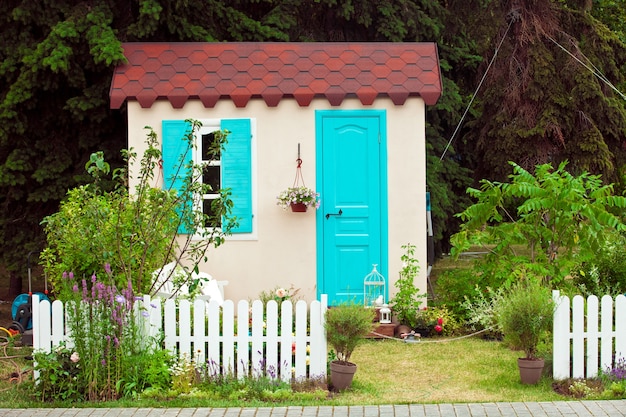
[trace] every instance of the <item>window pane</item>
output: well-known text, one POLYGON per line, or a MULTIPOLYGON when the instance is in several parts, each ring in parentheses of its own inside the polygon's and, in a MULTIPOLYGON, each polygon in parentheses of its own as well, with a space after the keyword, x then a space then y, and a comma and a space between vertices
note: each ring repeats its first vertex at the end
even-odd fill
POLYGON ((220 160, 220 155, 221 149, 218 147, 216 150, 216 155, 212 155, 212 150, 211 148, 215 139, 215 132, 210 132, 212 133, 202 135, 201 153, 203 161, 220 160))
POLYGON ((206 185, 210 185, 212 191, 217 192, 221 187, 221 170, 220 166, 204 166, 203 172, 202 183, 206 185))
MULTIPOLYGON (((215 213, 212 207, 213 201, 214 203, 216 199, 204 199, 203 202, 203 213, 211 219, 215 218, 215 213)), ((209 219, 205 220, 205 224, 204 227, 221 227, 221 218, 219 218, 218 220, 217 218, 217 223, 213 225, 211 225, 209 219)))

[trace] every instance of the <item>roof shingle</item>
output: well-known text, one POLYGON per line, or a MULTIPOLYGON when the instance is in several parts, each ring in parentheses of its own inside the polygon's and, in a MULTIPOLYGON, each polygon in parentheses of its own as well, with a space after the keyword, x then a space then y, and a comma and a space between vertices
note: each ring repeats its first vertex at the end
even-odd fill
POLYGON ((245 43, 124 43, 123 48, 128 62, 115 68, 110 91, 110 108, 119 109, 125 100, 137 100, 143 109, 150 107, 157 99, 167 99, 174 108, 182 108, 188 99, 200 99, 205 107, 212 108, 219 99, 230 98, 237 107, 245 107, 251 98, 261 98, 271 107, 277 106, 283 98, 294 98, 300 106, 308 106, 315 97, 324 97, 334 106, 339 106, 346 97, 357 97, 363 105, 371 105, 377 97, 387 96, 397 105, 402 105, 409 96, 421 96, 428 105, 435 104, 442 92, 441 79, 436 45, 431 43, 245 43))

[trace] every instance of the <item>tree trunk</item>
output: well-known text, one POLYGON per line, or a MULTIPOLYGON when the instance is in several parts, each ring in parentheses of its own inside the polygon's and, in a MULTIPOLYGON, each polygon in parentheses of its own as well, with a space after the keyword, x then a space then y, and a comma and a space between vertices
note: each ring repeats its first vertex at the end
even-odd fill
POLYGON ((14 271, 10 271, 9 293, 8 295, 11 300, 18 296, 18 295, 22 293, 22 280, 20 276, 14 271))

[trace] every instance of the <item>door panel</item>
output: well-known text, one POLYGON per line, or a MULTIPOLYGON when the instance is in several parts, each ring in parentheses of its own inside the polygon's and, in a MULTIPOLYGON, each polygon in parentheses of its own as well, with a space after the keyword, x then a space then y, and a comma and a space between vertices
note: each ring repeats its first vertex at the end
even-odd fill
POLYGON ((347 301, 363 302, 363 279, 371 271, 373 263, 381 266, 384 239, 380 208, 383 203, 382 170, 381 146, 383 148, 381 111, 329 111, 318 114, 318 182, 321 186, 321 204, 318 216, 318 255, 318 292, 328 294, 330 303, 335 304, 347 301))

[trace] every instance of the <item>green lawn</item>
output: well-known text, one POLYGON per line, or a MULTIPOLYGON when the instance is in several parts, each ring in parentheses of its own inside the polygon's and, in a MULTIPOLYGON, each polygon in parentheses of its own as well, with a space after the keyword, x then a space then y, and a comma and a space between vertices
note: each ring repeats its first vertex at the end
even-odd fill
POLYGON ((475 337, 448 341, 441 339, 425 339, 416 343, 406 343, 393 340, 369 341, 357 348, 352 359, 359 367, 354 381, 353 390, 342 394, 338 400, 345 404, 408 403, 474 402, 514 401, 550 401, 564 398, 551 391, 551 378, 545 378, 536 386, 525 386, 520 383, 516 360, 520 353, 511 351, 498 342, 486 341, 475 337))

